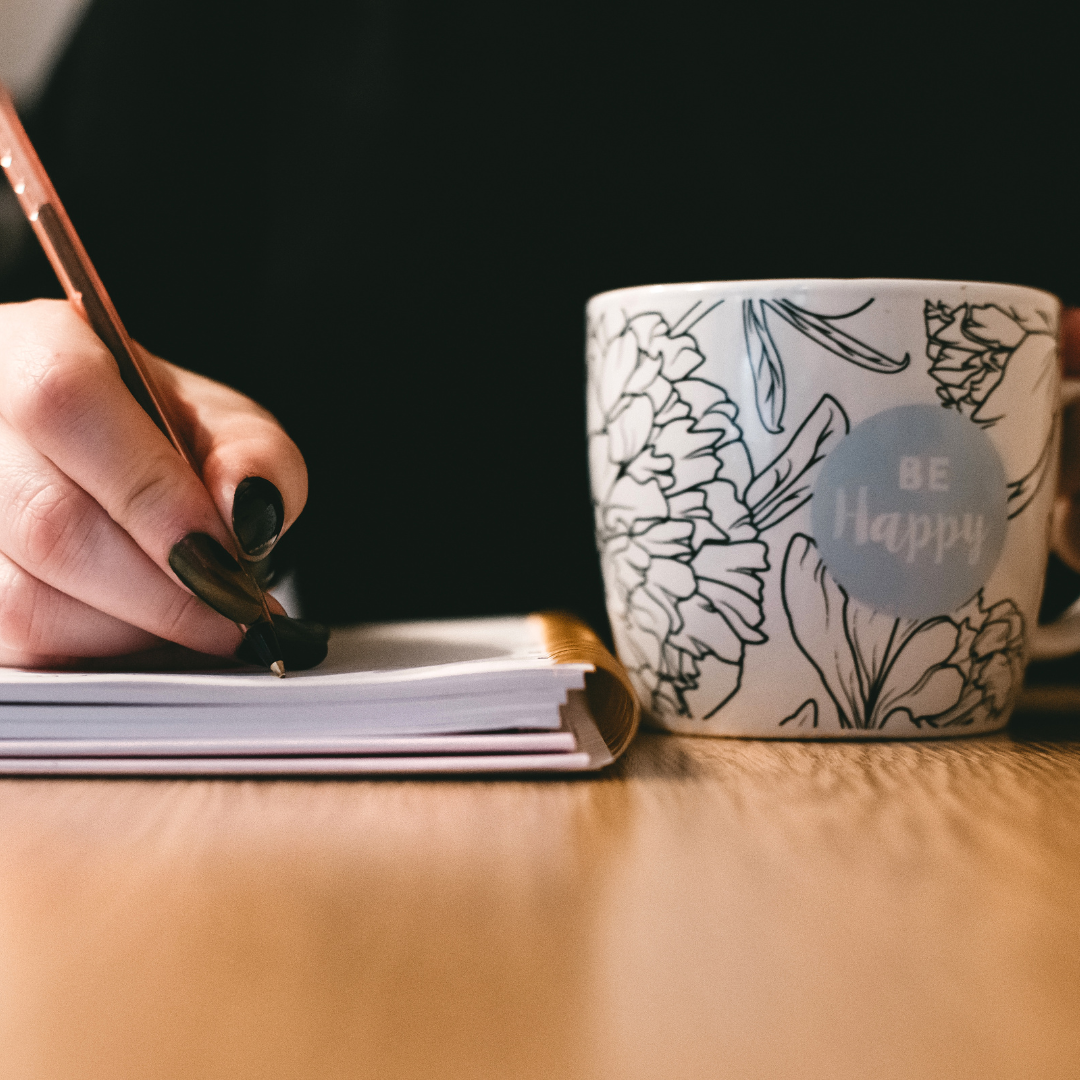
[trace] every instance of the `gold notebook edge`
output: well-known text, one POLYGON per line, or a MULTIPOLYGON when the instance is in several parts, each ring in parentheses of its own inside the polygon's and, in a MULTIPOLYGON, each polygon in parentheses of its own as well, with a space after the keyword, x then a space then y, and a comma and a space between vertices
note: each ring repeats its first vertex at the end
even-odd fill
POLYGON ((590 713, 613 758, 619 757, 633 739, 641 721, 641 708, 625 668, 605 647, 593 631, 581 620, 565 612, 542 612, 529 615, 529 621, 540 633, 545 649, 556 663, 589 663, 596 669, 585 677, 585 695, 590 713))

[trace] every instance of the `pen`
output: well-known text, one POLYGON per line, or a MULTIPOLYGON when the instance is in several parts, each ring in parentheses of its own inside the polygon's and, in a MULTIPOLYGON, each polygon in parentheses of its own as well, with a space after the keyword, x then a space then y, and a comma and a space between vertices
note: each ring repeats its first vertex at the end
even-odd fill
MULTIPOLYGON (((5 171, 22 208, 74 308, 81 315, 113 355, 125 386, 198 477, 199 471, 193 454, 179 428, 170 420, 167 397, 161 393, 143 359, 141 348, 130 338, 20 122, 8 91, 0 82, 0 165, 5 171)), ((286 671, 265 595, 241 560, 237 560, 253 599, 257 597, 262 615, 251 623, 236 622, 267 667, 280 678, 286 671)))

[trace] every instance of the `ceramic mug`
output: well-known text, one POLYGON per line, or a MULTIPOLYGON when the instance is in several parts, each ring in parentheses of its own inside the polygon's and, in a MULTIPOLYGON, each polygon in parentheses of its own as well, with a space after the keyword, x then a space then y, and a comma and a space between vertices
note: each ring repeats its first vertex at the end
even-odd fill
POLYGON ((654 725, 694 734, 787 737, 934 737, 1004 727, 1018 695, 1027 658, 1080 648, 1077 618, 1053 628, 1037 628, 1058 466, 1060 391, 1057 342, 1061 303, 1046 292, 1014 285, 916 280, 795 280, 643 286, 601 294, 588 303, 588 435, 597 538, 615 644, 654 725))

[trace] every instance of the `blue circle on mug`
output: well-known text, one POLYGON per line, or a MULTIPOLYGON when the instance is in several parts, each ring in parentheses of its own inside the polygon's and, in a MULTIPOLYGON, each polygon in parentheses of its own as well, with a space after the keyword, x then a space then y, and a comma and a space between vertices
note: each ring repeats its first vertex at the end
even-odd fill
POLYGON ((1007 482, 1000 458, 984 429, 966 417, 938 405, 907 405, 884 410, 858 424, 827 457, 816 482, 812 503, 812 530, 827 571, 849 595, 889 615, 921 619, 950 613, 974 597, 986 582, 999 560, 1007 529, 1007 482))

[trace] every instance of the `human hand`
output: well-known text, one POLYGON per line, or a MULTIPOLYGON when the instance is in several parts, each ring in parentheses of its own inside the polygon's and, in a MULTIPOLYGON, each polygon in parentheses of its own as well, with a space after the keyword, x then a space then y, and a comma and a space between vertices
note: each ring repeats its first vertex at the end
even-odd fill
POLYGON ((201 469, 201 482, 125 388, 113 357, 66 301, 0 305, 0 665, 64 666, 80 659, 138 653, 171 642, 202 653, 231 657, 241 642, 234 609, 250 602, 234 579, 243 580, 229 554, 240 547, 222 522, 232 522, 245 556, 262 558, 302 510, 307 496, 307 472, 300 452, 270 414, 236 391, 150 356, 153 379, 178 405, 176 418, 201 469), (181 577, 218 609, 212 608, 181 584, 181 577))

